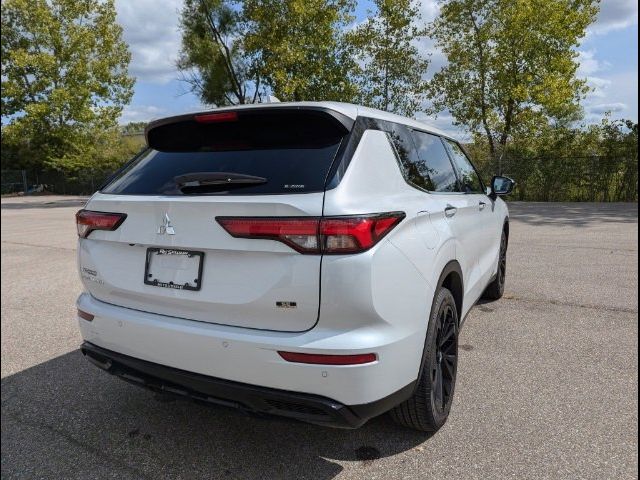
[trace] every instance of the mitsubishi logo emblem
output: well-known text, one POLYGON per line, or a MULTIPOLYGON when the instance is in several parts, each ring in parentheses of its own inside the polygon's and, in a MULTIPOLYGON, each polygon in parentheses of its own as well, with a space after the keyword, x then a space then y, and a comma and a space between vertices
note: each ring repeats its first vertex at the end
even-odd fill
POLYGON ((157 234, 162 234, 175 235, 175 231, 173 225, 172 227, 170 216, 169 218, 168 213, 165 213, 164 217, 163 224, 159 226, 157 230, 157 234))

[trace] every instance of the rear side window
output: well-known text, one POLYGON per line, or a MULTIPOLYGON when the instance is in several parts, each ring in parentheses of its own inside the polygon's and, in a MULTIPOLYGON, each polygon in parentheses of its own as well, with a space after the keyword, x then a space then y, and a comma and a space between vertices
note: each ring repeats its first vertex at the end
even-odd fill
POLYGON ((455 172, 441 139, 438 136, 413 130, 412 134, 416 147, 419 160, 415 167, 416 170, 422 179, 425 189, 432 192, 455 192, 458 190, 457 179, 455 172))
POLYGON ((308 110, 283 111, 273 110, 233 112, 222 115, 208 115, 181 117, 172 122, 151 127, 147 134, 149 149, 124 168, 102 189, 103 193, 146 195, 229 195, 306 193, 323 191, 327 174, 343 139, 349 132, 348 128, 327 112, 308 110))
POLYGON ((462 192, 467 193, 485 193, 483 184, 478 174, 461 147, 456 143, 449 140, 445 140, 448 149, 451 154, 452 159, 458 170, 462 192))
POLYGON ((400 163, 405 179, 411 184, 422 189, 428 190, 430 185, 425 177, 423 173, 426 168, 425 162, 421 161, 418 157, 410 132, 406 127, 396 124, 390 124, 386 129, 388 135, 390 140, 393 145, 400 163))

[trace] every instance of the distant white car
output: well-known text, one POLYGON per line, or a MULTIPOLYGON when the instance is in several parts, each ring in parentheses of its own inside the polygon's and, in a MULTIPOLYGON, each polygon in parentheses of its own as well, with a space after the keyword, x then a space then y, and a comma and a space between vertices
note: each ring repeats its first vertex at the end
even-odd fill
POLYGON ((173 117, 151 122, 146 131, 148 148, 117 172, 77 214, 79 271, 86 291, 77 301, 83 353, 96 365, 126 380, 156 390, 256 412, 281 415, 323 425, 355 427, 388 410, 399 423, 420 430, 435 431, 445 423, 453 400, 458 358, 458 331, 467 313, 484 292, 486 298, 499 299, 504 289, 509 224, 507 206, 498 196, 511 192, 513 181, 496 176, 487 190, 458 142, 418 121, 350 104, 305 102, 244 106, 173 117))

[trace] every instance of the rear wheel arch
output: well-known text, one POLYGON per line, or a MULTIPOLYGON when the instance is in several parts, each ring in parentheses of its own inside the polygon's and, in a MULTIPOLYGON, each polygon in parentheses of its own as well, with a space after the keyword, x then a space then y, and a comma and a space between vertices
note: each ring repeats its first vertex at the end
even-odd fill
POLYGON ((438 280, 437 285, 436 292, 442 287, 447 288, 452 294, 454 298, 458 312, 458 318, 461 318, 464 298, 464 283, 462 271, 460 264, 455 259, 446 264, 438 280))
POLYGON ((509 219, 507 216, 504 221, 503 228, 503 232, 504 232, 506 236, 507 242, 508 244, 509 236, 510 224, 509 219))
POLYGON ((447 419, 454 393, 457 366, 458 338, 460 314, 454 310, 460 309, 462 304, 462 275, 460 266, 457 261, 451 261, 444 267, 435 290, 426 330, 425 343, 423 349, 421 362, 414 391, 410 397, 389 411, 392 418, 401 425, 426 432, 434 432, 443 426, 447 419), (448 382, 445 384, 446 371, 450 374, 448 382), (439 410, 438 403, 438 396, 442 399, 439 410), (445 371, 443 361, 449 365, 445 371), (442 328, 446 324, 450 328, 442 328), (448 317, 448 323, 444 323, 448 317))

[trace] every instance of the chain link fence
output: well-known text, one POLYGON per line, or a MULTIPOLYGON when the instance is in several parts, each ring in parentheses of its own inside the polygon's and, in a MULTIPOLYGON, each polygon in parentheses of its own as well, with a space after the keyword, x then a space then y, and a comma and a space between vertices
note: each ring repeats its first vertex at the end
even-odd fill
MULTIPOLYGON (((624 157, 583 156, 579 157, 546 157, 525 159, 521 158, 507 158, 502 161, 502 173, 518 182, 516 188, 509 198, 513 200, 553 202, 558 201, 581 202, 631 202, 638 201, 638 159, 624 157)), ((497 170, 495 166, 480 167, 484 179, 488 181, 497 170)))
POLYGON ((1 195, 26 195, 51 193, 65 195, 89 195, 95 192, 108 177, 112 174, 114 170, 85 170, 73 175, 69 175, 58 171, 1 170, 1 195))
MULTIPOLYGON (((517 181, 517 187, 509 199, 532 201, 575 201, 612 202, 616 201, 631 202, 638 201, 638 158, 591 156, 593 157, 550 157, 526 159, 516 158, 503 159, 502 172, 517 181)), ((86 170, 72 176, 56 171, 2 170, 1 194, 33 194, 44 193, 89 195, 96 191, 111 174, 112 170, 86 170)), ((484 179, 488 181, 497 170, 494 166, 479 166, 484 179)))
POLYGON ((0 193, 3 195, 12 194, 28 191, 28 182, 27 175, 25 170, 2 170, 1 175, 0 193))

